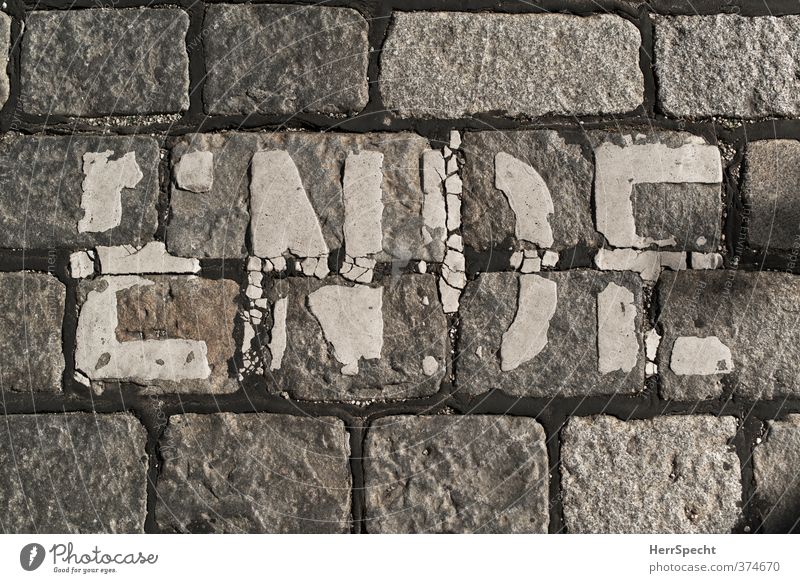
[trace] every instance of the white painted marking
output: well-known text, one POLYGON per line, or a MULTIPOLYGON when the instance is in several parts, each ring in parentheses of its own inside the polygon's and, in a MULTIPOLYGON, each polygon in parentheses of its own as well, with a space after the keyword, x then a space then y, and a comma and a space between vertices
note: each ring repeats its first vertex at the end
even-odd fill
POLYGON ((504 152, 500 152, 495 157, 495 187, 503 191, 516 217, 515 232, 517 239, 527 241, 541 247, 550 247, 553 243, 553 235, 548 216, 553 215, 554 209, 550 192, 545 182, 536 170, 528 164, 504 152))
POLYGON ((108 160, 115 153, 109 150, 97 153, 88 152, 83 155, 83 175, 81 205, 85 215, 78 221, 78 232, 104 232, 120 225, 122 217, 122 207, 121 192, 123 188, 134 188, 144 177, 136 161, 135 152, 129 152, 116 160, 108 160))
POLYGON ((639 344, 636 334, 636 318, 637 310, 634 300, 634 294, 628 289, 611 281, 597 296, 598 369, 601 374, 605 374, 616 371, 629 372, 636 366, 639 350, 639 344))
POLYGON ((196 273, 200 271, 199 259, 178 257, 169 254, 163 242, 153 241, 140 248, 128 245, 109 247, 100 246, 96 248, 102 274, 135 274, 158 273, 196 273))
POLYGON ((730 349, 715 336, 705 337, 683 336, 676 339, 672 349, 670 367, 676 375, 701 375, 705 376, 730 373, 734 368, 730 349))
POLYGON ((510 371, 531 360, 546 346, 548 339, 549 323, 555 312, 557 303, 557 286, 555 282, 537 275, 520 275, 519 280, 519 289, 517 311, 511 324, 503 335, 501 345, 501 371, 510 371))
POLYGON ((288 298, 280 298, 276 300, 273 311, 273 324, 271 332, 271 339, 268 346, 271 356, 270 370, 277 370, 281 368, 283 358, 287 344, 286 320, 288 305, 288 298))

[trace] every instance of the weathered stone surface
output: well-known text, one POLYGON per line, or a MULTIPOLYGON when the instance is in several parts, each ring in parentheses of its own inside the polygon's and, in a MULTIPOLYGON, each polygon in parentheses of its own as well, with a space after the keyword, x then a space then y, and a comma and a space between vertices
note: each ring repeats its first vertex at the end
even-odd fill
POLYGON ((421 417, 399 416, 379 419, 368 430, 365 446, 366 525, 367 532, 384 533, 480 532, 487 533, 547 533, 549 518, 548 488, 549 470, 544 431, 535 420, 521 417, 479 416, 437 416, 421 417))
POLYGON ((737 431, 736 421, 733 417, 687 416, 663 417, 650 420, 624 421, 608 416, 572 418, 561 433, 561 468, 564 516, 567 529, 573 533, 728 533, 735 527, 741 516, 741 476, 739 459, 729 442, 737 431))
POLYGON ((367 21, 354 9, 318 6, 237 5, 209 5, 206 11, 203 41, 208 74, 204 91, 205 109, 210 114, 293 114, 303 111, 326 113, 355 113, 365 106, 368 98, 367 67, 369 52, 367 21))
POLYGON ((723 207, 721 190, 722 174, 721 154, 717 146, 707 143, 702 137, 682 132, 620 133, 592 132, 590 136, 594 146, 595 176, 595 217, 597 229, 615 247, 647 248, 651 246, 693 251, 715 251, 720 241, 723 207))
MULTIPOLYGON (((96 245, 143 244, 152 239, 157 226, 159 143, 150 137, 28 136, 8 134, 0 142, 0 247, 40 249, 53 248, 88 247, 96 245), (86 215, 86 208, 90 206, 86 194, 91 187, 87 179, 92 173, 90 160, 93 154, 109 154, 103 159, 113 163, 125 157, 142 175, 133 188, 115 188, 119 202, 119 223, 113 226, 114 220, 92 228, 100 230, 79 230, 79 225, 86 215)), ((100 192, 107 192, 108 182, 102 179, 93 181, 100 192)), ((110 205, 102 205, 102 209, 110 209, 110 205)), ((107 172, 100 172, 110 179, 107 172)))
POLYGON ((766 441, 756 446, 753 456, 757 503, 760 509, 762 521, 762 527, 766 532, 779 533, 796 532, 800 523, 800 481, 797 476, 800 466, 800 415, 789 415, 784 421, 768 421, 769 430, 766 441))
POLYGON ((746 148, 743 187, 743 197, 748 209, 747 233, 749 244, 765 250, 791 250, 800 247, 800 141, 792 140, 766 140, 749 143, 746 148))
MULTIPOLYGON (((644 346, 641 334, 643 311, 642 281, 637 274, 616 272, 600 272, 580 269, 563 272, 544 272, 540 274, 522 275, 514 273, 484 273, 468 284, 461 301, 461 328, 459 350, 456 361, 456 381, 459 392, 474 396, 497 388, 513 396, 551 397, 598 394, 631 393, 642 390, 644 381, 644 346), (601 361, 598 351, 598 316, 602 324, 609 315, 598 313, 598 295, 608 288, 611 282, 633 294, 633 302, 622 292, 617 300, 636 307, 633 334, 638 345, 633 368, 629 371, 616 369, 606 374, 600 372, 601 361), (546 344, 529 358, 524 358, 514 367, 504 366, 504 344, 513 339, 509 334, 516 320, 521 316, 518 300, 521 278, 538 278, 555 284, 557 301, 555 311, 546 323, 546 332, 534 325, 519 340, 523 346, 540 339, 538 332, 544 332, 546 344)), ((629 345, 631 341, 629 332, 618 340, 629 345)), ((529 301, 535 307, 538 298, 532 296, 529 301)), ((607 332, 620 329, 612 324, 607 332)), ((549 303, 549 297, 538 300, 549 303)))
POLYGON ((10 91, 9 80, 7 72, 7 67, 9 59, 11 28, 11 17, 4 12, 0 12, 0 107, 2 107, 8 99, 10 91))
POLYGON ((35 11, 27 14, 21 52, 21 79, 24 111, 31 114, 94 117, 112 115, 135 115, 179 112, 188 107, 189 72, 185 38, 189 23, 188 15, 182 9, 145 9, 119 10, 96 9, 61 11, 35 11))
MULTIPOLYGON (((727 389, 746 399, 769 399, 800 394, 796 380, 800 374, 800 359, 797 352, 800 345, 800 329, 797 325, 797 303, 800 296, 800 277, 788 274, 765 272, 723 271, 701 271, 663 272, 657 287, 658 323, 663 332, 657 359, 660 375, 660 391, 664 397, 684 401, 693 401, 720 396, 727 389), (679 337, 715 338, 730 351, 732 362, 720 348, 714 351, 714 362, 706 365, 716 367, 720 374, 676 375, 672 350, 679 337)), ((710 358, 713 354, 705 349, 697 358, 710 358)))
POLYGON ((659 102, 666 113, 680 117, 698 118, 717 115, 741 118, 758 118, 768 116, 797 116, 800 112, 800 80, 795 73, 800 63, 800 16, 766 17, 746 17, 730 14, 707 16, 655 17, 655 68, 659 91, 659 102))
POLYGON ((52 275, 40 273, 21 272, 17 273, 0 273, 0 384, 3 391, 26 392, 56 392, 60 390, 64 364, 62 349, 62 329, 66 291, 65 286, 52 275))
MULTIPOLYGON (((354 285, 337 278, 328 278, 323 281, 294 277, 272 282, 267 294, 272 306, 281 298, 287 298, 285 325, 286 342, 280 368, 267 371, 268 385, 273 392, 287 391, 294 398, 307 400, 404 399, 436 393, 448 367, 447 322, 439 301, 434 275, 407 274, 369 285, 354 285), (436 368, 432 375, 429 356, 436 360, 436 368)), ((268 352, 265 359, 272 361, 268 352)))
POLYGON ((233 337, 239 287, 234 281, 205 279, 192 276, 106 276, 95 280, 82 282, 79 291, 80 312, 77 332, 76 367, 100 388, 121 381, 128 381, 142 385, 145 392, 222 393, 236 391, 237 385, 231 373, 236 346, 233 337))
MULTIPOLYGON (((196 151, 213 151, 214 183, 208 192, 196 193, 173 186, 171 200, 171 218, 167 228, 167 247, 172 254, 193 257, 242 257, 245 253, 245 237, 250 219, 251 161, 256 152, 286 151, 295 165, 309 202, 316 214, 324 241, 331 253, 344 246, 344 218, 343 178, 347 155, 368 151, 381 152, 383 156, 382 202, 384 206, 382 218, 383 250, 374 257, 380 261, 398 261, 401 265, 411 260, 443 261, 444 240, 424 236, 423 204, 425 199, 422 189, 420 170, 423 153, 431 147, 426 139, 411 133, 381 134, 344 134, 295 132, 262 134, 228 132, 219 134, 195 134, 179 142, 173 150, 173 164, 179 162, 184 153, 196 151)), ((279 188, 283 182, 272 178, 261 190, 264 196, 278 197, 279 202, 289 197, 279 188)), ((271 227, 265 222, 260 236, 276 235, 293 226, 284 222, 271 227)), ((261 252, 272 247, 253 241, 254 250, 261 252)))
POLYGON ((464 245, 481 251, 510 242, 516 248, 522 243, 516 234, 521 222, 512 208, 507 194, 496 186, 496 157, 501 154, 512 156, 529 167, 540 176, 549 191, 554 208, 547 221, 552 233, 552 244, 540 246, 562 250, 581 245, 595 247, 601 239, 594 229, 591 204, 593 168, 588 143, 582 144, 574 139, 562 136, 554 131, 466 132, 462 145, 466 160, 463 172, 463 200, 462 213, 464 245))
POLYGON ((4 509, 1 526, 3 533, 143 533, 146 509, 147 469, 146 432, 135 416, 124 414, 107 414, 71 413, 67 414, 7 415, 0 425, 0 464, 4 469, 0 481, 0 503, 4 509))
POLYGON ((161 532, 272 533, 346 533, 350 531, 351 480, 348 436, 342 421, 331 417, 309 418, 282 415, 221 413, 210 415, 187 414, 170 418, 160 448, 164 461, 157 487, 156 521, 161 532))
POLYGON ((386 107, 403 115, 455 118, 485 112, 499 112, 510 116, 577 115, 621 113, 636 109, 643 100, 643 79, 639 64, 640 34, 634 24, 616 16, 606 15, 586 17, 556 14, 525 15, 423 11, 419 12, 395 12, 381 56, 380 90, 386 107))

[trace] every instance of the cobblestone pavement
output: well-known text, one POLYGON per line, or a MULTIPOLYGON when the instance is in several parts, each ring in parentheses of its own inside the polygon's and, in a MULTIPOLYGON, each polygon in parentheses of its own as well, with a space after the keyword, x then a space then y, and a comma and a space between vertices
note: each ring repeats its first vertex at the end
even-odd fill
POLYGON ((800 7, 784 1, 546 0, 542 3, 426 0, 412 3, 346 0, 335 5, 77 0, 65 11, 56 0, 34 3, 12 0, 0 11, 0 103, 0 392, 5 419, 0 425, 0 530, 7 532, 680 532, 790 532, 800 519, 800 7))

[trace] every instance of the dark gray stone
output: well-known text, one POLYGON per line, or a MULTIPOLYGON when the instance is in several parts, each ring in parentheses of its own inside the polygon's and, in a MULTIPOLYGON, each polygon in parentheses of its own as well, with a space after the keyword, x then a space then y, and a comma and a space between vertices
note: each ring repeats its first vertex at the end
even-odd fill
POLYGON ((164 462, 157 486, 156 521, 161 532, 268 533, 346 533, 350 531, 351 493, 350 452, 348 436, 342 421, 331 417, 309 418, 282 415, 221 413, 208 415, 189 414, 171 417, 160 445, 164 462))
POLYGON ((699 271, 663 272, 657 290, 659 316, 658 323, 663 335, 657 356, 661 393, 666 398, 689 401, 718 397, 727 389, 746 399, 769 399, 800 394, 796 380, 800 374, 800 360, 796 351, 800 343, 800 329, 797 324, 797 304, 800 297, 800 277, 788 274, 765 272, 747 272, 741 271, 699 271), (714 336, 731 351, 733 370, 727 373, 704 375, 676 375, 671 368, 672 350, 676 340, 682 336, 706 338, 714 336))
POLYGON ((510 395, 530 397, 561 397, 583 395, 609 395, 617 393, 628 394, 643 390, 645 360, 641 335, 643 311, 642 281, 638 275, 630 272, 601 272, 581 269, 562 272, 545 272, 528 277, 542 277, 557 284, 557 303, 554 315, 550 320, 546 346, 535 356, 512 370, 502 371, 500 353, 503 335, 516 318, 520 275, 515 273, 484 273, 468 283, 460 302, 461 327, 459 349, 455 364, 457 389, 461 394, 476 395, 499 389, 510 395), (617 370, 603 374, 599 372, 597 297, 612 282, 632 292, 636 311, 635 320, 636 338, 639 348, 635 366, 628 372, 617 370))
POLYGON ((183 10, 142 8, 121 10, 96 9, 67 11, 35 11, 27 14, 21 54, 22 105, 25 112, 38 115, 59 115, 88 117, 176 113, 188 107, 189 72, 185 38, 190 19, 183 10))
POLYGON ((367 21, 354 9, 313 6, 279 5, 219 5, 210 5, 206 12, 203 41, 208 74, 204 90, 205 109, 210 114, 293 114, 304 111, 334 114, 346 114, 358 112, 365 107, 368 99, 367 70, 369 51, 367 21))
POLYGON ((800 60, 800 16, 770 17, 746 17, 730 14, 719 14, 708 16, 655 17, 655 68, 658 84, 658 99, 665 112, 677 117, 700 118, 714 115, 749 119, 770 116, 796 117, 800 112, 800 79, 796 74, 800 60))
POLYGON ((495 156, 502 151, 529 165, 540 174, 550 192, 554 210, 549 221, 553 234, 553 250, 564 250, 580 245, 596 247, 602 239, 595 231, 592 214, 592 192, 593 166, 588 142, 581 143, 570 137, 565 137, 554 131, 494 131, 490 132, 469 132, 464 135, 462 146, 464 152, 462 221, 464 242, 469 248, 484 251, 510 240, 513 247, 519 246, 515 236, 516 217, 504 192, 495 186, 495 156))
POLYGON ((800 524, 800 481, 797 476, 800 465, 800 415, 788 415, 785 421, 768 421, 769 431, 765 442, 756 446, 753 456, 757 503, 761 512, 762 528, 767 533, 785 533, 797 531, 800 524))
POLYGON ((518 417, 472 416, 440 416, 422 417, 398 416, 379 419, 369 428, 365 445, 366 529, 372 533, 470 533, 546 533, 549 520, 549 469, 544 432, 536 420, 518 417))
MULTIPOLYGON (((361 358, 358 362, 358 373, 351 375, 342 373, 344 365, 317 317, 309 307, 309 295, 327 285, 354 287, 351 283, 332 277, 322 281, 310 278, 296 277, 273 281, 266 292, 272 306, 278 298, 287 298, 286 334, 287 341, 280 368, 271 371, 272 357, 267 350, 267 379, 271 392, 285 391, 294 398, 305 400, 345 401, 365 399, 396 400, 425 396, 436 393, 449 367, 447 321, 440 303, 434 275, 407 274, 396 277, 388 277, 367 287, 374 289, 383 287, 382 300, 383 343, 379 358, 361 358), (433 366, 426 372, 425 359, 433 366)), ((341 304, 344 315, 351 308, 343 299, 341 304)))
POLYGON ((747 233, 749 244, 765 250, 791 250, 800 248, 800 142, 793 140, 766 140, 751 143, 747 145, 745 157, 745 169, 743 185, 743 197, 748 210, 747 219, 747 233))
POLYGON ((22 272, 0 274, 0 352, 3 356, 0 368, 0 382, 3 391, 24 392, 57 392, 61 390, 64 359, 62 352, 62 329, 65 306, 66 287, 53 276, 41 273, 22 272))
POLYGON ((0 503, 4 509, 0 527, 4 533, 56 533, 60 534, 101 533, 143 533, 146 510, 147 471, 148 463, 145 448, 147 437, 144 428, 134 416, 125 414, 109 414, 71 413, 67 414, 7 415, 0 424, 0 464, 4 469, 0 482, 0 503))
POLYGON ((395 12, 381 56, 380 88, 385 106, 405 116, 456 118, 484 112, 497 112, 514 117, 526 116, 611 114, 631 111, 641 104, 643 97, 643 79, 639 64, 640 33, 633 23, 612 15, 584 17, 556 14, 503 14, 419 11, 421 12, 395 12))
POLYGON ((585 418, 572 418, 561 432, 561 473, 565 524, 570 533, 730 533, 741 519, 741 484, 740 462, 730 442, 738 429, 734 417, 688 416, 663 417, 649 420, 622 421, 610 416, 596 416, 585 418))
POLYGON ((382 218, 384 251, 376 258, 381 261, 397 261, 403 264, 410 260, 443 261, 444 243, 435 241, 425 244, 422 233, 422 211, 423 199, 420 168, 422 152, 431 147, 426 139, 411 133, 381 134, 340 134, 300 132, 258 134, 230 132, 218 134, 196 134, 180 141, 172 152, 173 167, 186 152, 201 150, 213 152, 214 177, 211 191, 199 193, 183 190, 173 183, 171 201, 171 218, 167 228, 167 244, 170 252, 178 255, 197 257, 241 257, 246 253, 245 240, 249 222, 250 177, 249 168, 252 155, 261 150, 287 150, 296 165, 308 197, 317 215, 325 241, 332 253, 343 245, 344 205, 342 195, 342 178, 347 154, 370 150, 384 153, 382 195, 384 206, 382 218))
POLYGON ((9 134, 0 141, 0 248, 36 249, 90 247, 97 245, 140 245, 152 240, 157 226, 159 143, 150 137, 28 136, 9 134), (132 151, 143 177, 134 188, 123 188, 120 195, 122 206, 120 225, 101 232, 78 232, 78 223, 85 215, 81 205, 84 171, 83 154, 112 151, 111 160, 117 160, 132 151))

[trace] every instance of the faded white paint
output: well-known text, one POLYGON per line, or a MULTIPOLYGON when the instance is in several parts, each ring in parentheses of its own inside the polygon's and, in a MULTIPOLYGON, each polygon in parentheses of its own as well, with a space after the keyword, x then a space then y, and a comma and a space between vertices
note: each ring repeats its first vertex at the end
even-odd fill
POLYGON ((93 275, 94 271, 94 253, 91 251, 78 251, 71 254, 69 260, 71 277, 78 279, 87 277, 93 275))
POLYGON ((594 260, 597 267, 602 270, 621 271, 633 271, 639 273, 643 280, 653 282, 657 280, 662 270, 666 268, 676 271, 687 269, 686 256, 684 252, 626 249, 615 249, 601 248, 597 253, 594 260))
POLYGON ((636 333, 636 320, 637 310, 634 300, 634 294, 628 289, 611 281, 597 296, 597 331, 598 353, 598 369, 601 374, 605 374, 616 371, 629 372, 636 366, 639 350, 639 343, 636 333))
POLYGON ((439 367, 438 360, 434 357, 429 355, 423 358, 422 365, 423 373, 427 376, 432 376, 438 371, 439 367))
POLYGON ((720 152, 716 146, 706 144, 701 138, 689 138, 683 146, 671 148, 664 144, 632 144, 618 146, 608 141, 595 148, 595 178, 596 222, 597 228, 613 246, 642 248, 652 245, 664 246, 677 244, 674 237, 658 240, 638 235, 633 212, 632 192, 635 184, 650 183, 697 183, 716 184, 722 182, 722 169, 720 152))
POLYGON ((555 267, 559 260, 559 253, 551 250, 547 250, 543 253, 542 260, 542 265, 545 267, 555 267))
POLYGON ((519 280, 519 288, 517 310, 512 322, 501 338, 501 371, 510 371, 531 360, 546 346, 548 339, 549 323, 555 312, 557 303, 557 286, 555 282, 538 275, 520 275, 519 280))
POLYGON ((549 189, 541 176, 532 166, 504 152, 500 152, 495 157, 495 186, 504 193, 516 217, 515 232, 517 239, 527 241, 541 247, 550 247, 553 243, 553 235, 548 216, 553 214, 554 208, 549 189))
POLYGON ((271 356, 270 370, 277 370, 281 368, 283 358, 287 344, 286 320, 288 307, 288 298, 280 298, 275 301, 273 312, 273 325, 271 331, 271 338, 268 346, 271 356))
POLYGON ((660 343, 661 337, 655 329, 650 329, 645 335, 645 340, 646 356, 648 360, 653 361, 655 360, 660 343))
POLYGON ((380 359, 383 343, 382 287, 374 288, 363 285, 348 286, 328 285, 320 288, 308 295, 308 303, 310 310, 319 322, 326 340, 333 346, 334 356, 342 365, 341 374, 353 376, 359 372, 359 359, 380 359))
POLYGON ((723 258, 721 254, 717 253, 706 253, 692 252, 690 255, 691 268, 701 270, 710 270, 722 268, 723 264, 723 258))
POLYGON ((196 151, 183 154, 175 167, 175 177, 178 188, 198 193, 209 192, 213 186, 214 169, 213 168, 213 153, 209 151, 196 151))
POLYGON ((126 380, 146 382, 157 380, 179 381, 189 379, 207 379, 211 372, 208 363, 206 341, 182 339, 148 340, 119 342, 116 337, 118 322, 117 292, 136 286, 153 286, 153 281, 137 276, 110 276, 100 280, 106 287, 89 292, 81 308, 76 333, 75 367, 92 380, 126 380))
POLYGON ((317 216, 308 197, 297 168, 288 152, 281 150, 260 151, 253 155, 251 166, 250 203, 250 223, 253 251, 256 256, 269 260, 274 270, 281 271, 287 267, 283 255, 286 251, 299 258, 320 258, 326 275, 328 251, 317 216))
POLYGON ((453 150, 458 150, 461 145, 461 137, 460 133, 456 130, 451 130, 449 136, 449 147, 453 150))
POLYGON ((367 257, 382 251, 382 218, 383 212, 382 189, 383 174, 382 167, 384 155, 375 151, 365 151, 357 154, 348 154, 345 163, 343 182, 344 222, 343 230, 347 254, 354 258, 367 257))
POLYGON ((83 155, 83 174, 81 204, 84 215, 78 222, 78 232, 103 232, 120 225, 122 217, 122 204, 121 193, 123 188, 134 188, 142 180, 143 175, 136 161, 135 152, 129 152, 116 160, 108 159, 115 153, 110 150, 102 152, 88 152, 83 155))
POLYGON ((683 336, 676 339, 673 345, 670 363, 670 367, 676 375, 701 375, 705 376, 731 373, 734 368, 730 349, 715 336, 705 337, 683 336))
POLYGON ((443 190, 443 185, 445 178, 445 163, 441 153, 436 150, 425 150, 422 155, 423 175, 423 206, 422 211, 423 225, 422 229, 423 243, 427 245, 434 240, 444 242, 447 235, 447 229, 446 225, 447 215, 446 205, 443 190))
POLYGON ((100 263, 100 269, 102 274, 135 274, 158 273, 196 273, 200 271, 199 259, 178 257, 169 254, 163 242, 153 241, 140 248, 129 245, 110 247, 98 246, 96 250, 100 263))

